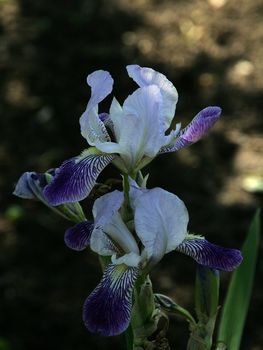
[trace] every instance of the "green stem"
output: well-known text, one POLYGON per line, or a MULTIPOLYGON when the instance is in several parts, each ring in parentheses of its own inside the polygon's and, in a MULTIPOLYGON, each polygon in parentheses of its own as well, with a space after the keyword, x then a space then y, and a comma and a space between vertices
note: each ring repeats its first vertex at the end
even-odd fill
POLYGON ((127 329, 124 334, 125 334, 125 335, 127 350, 133 350, 133 344, 134 346, 133 339, 133 333, 131 325, 131 323, 127 329))

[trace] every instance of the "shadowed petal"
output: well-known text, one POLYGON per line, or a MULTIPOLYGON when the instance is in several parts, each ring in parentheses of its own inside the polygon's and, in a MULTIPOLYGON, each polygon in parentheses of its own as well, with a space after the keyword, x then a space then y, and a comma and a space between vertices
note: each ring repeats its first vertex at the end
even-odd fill
POLYGON ((72 203, 68 203, 55 207, 49 204, 44 194, 44 188, 50 183, 57 172, 57 169, 51 169, 44 173, 27 172, 22 175, 19 179, 13 194, 19 197, 27 199, 36 199, 40 201, 58 214, 69 220, 74 221, 80 221, 85 220, 85 216, 79 203, 77 202, 72 203))
POLYGON ((89 331, 105 336, 112 336, 120 334, 127 329, 130 321, 132 305, 132 293, 139 269, 132 267, 128 267, 123 264, 121 265, 116 265, 110 264, 105 270, 101 282, 86 300, 84 304, 83 317, 84 322, 89 331))
POLYGON ((13 194, 21 198, 28 199, 34 199, 32 198, 38 199, 45 202, 45 198, 43 196, 43 191, 44 187, 48 184, 48 180, 52 179, 55 172, 54 168, 52 170, 45 172, 47 173, 26 172, 22 174, 17 183, 14 191, 13 194))
POLYGON ((181 130, 176 141, 173 145, 162 147, 159 153, 163 153, 177 151, 182 148, 189 146, 194 143, 200 140, 210 129, 217 121, 219 119, 221 112, 221 108, 216 106, 212 106, 206 108, 202 110, 198 113, 187 127, 181 130))
POLYGON ((65 244, 71 249, 78 251, 84 250, 90 243, 90 239, 92 231, 93 231, 94 225, 92 221, 83 221, 70 228, 66 230, 64 238, 65 244))
POLYGON ((117 213, 121 206, 124 200, 124 193, 120 191, 116 190, 102 196, 95 201, 93 208, 93 214, 95 221, 95 226, 102 226, 109 223, 114 215, 117 213))
POLYGON ((51 205, 58 205, 63 203, 79 201, 85 198, 90 192, 94 185, 97 178, 100 173, 115 157, 111 155, 91 154, 83 152, 83 154, 77 157, 72 158, 64 162, 57 172, 53 180, 44 190, 44 194, 51 205))
POLYGON ((241 251, 234 249, 226 248, 210 243, 206 240, 202 238, 197 239, 187 239, 176 248, 176 250, 185 254, 193 258, 198 264, 206 266, 213 269, 227 271, 231 271, 237 267, 242 261, 241 251))
POLYGON ((26 172, 22 174, 17 183, 14 191, 13 194, 19 197, 26 199, 31 199, 36 198, 35 194, 32 190, 30 184, 31 180, 32 182, 31 176, 36 173, 30 172, 26 172))

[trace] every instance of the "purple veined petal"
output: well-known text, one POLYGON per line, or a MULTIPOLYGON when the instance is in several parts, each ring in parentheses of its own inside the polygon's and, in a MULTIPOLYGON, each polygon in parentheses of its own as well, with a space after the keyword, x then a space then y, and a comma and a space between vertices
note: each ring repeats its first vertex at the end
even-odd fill
POLYGON ((13 194, 21 198, 28 199, 38 199, 45 202, 45 198, 43 197, 43 193, 42 193, 44 188, 47 184, 47 176, 51 177, 52 179, 52 175, 48 172, 46 173, 26 172, 22 174, 17 183, 14 191, 13 194))
POLYGON ((87 197, 94 185, 97 178, 102 170, 116 157, 112 155, 92 154, 88 154, 84 152, 79 156, 75 157, 68 160, 63 163, 57 172, 52 182, 44 188, 44 194, 50 204, 55 206, 63 203, 80 201, 87 197))
POLYGON ((65 243, 69 248, 73 250, 80 251, 84 250, 90 243, 90 238, 94 227, 94 223, 91 221, 83 221, 66 230, 64 238, 65 243))
POLYGON ((168 146, 162 147, 159 153, 165 153, 170 152, 177 151, 185 147, 187 147, 194 143, 198 141, 210 130, 220 117, 221 113, 221 108, 216 106, 210 106, 200 111, 194 118, 187 127, 183 129, 179 132, 178 137, 174 144, 168 146))
POLYGON ((97 108, 89 109, 90 110, 87 109, 82 115, 80 119, 81 131, 82 136, 84 137, 91 146, 96 146, 96 142, 100 142, 104 143, 112 141, 111 140, 104 123, 100 118, 97 112, 97 108))
POLYGON ((213 244, 209 242, 203 238, 197 239, 187 239, 180 244, 176 249, 176 250, 185 254, 193 258, 198 264, 206 266, 212 269, 227 271, 231 271, 241 264, 242 260, 242 256, 240 251, 235 249, 226 248, 213 244))
POLYGON ((125 331, 130 323, 132 304, 132 294, 134 286, 138 273, 138 269, 133 267, 127 267, 125 264, 119 265, 110 264, 105 270, 101 282, 86 300, 84 304, 83 313, 83 321, 88 330, 94 333, 97 333, 103 336, 115 336, 125 331))

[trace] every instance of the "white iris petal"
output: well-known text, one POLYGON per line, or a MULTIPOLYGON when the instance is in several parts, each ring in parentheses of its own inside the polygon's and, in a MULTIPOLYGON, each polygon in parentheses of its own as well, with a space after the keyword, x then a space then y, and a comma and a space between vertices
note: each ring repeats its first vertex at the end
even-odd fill
POLYGON ((140 195, 139 190, 133 192, 132 200, 135 211, 135 215, 134 219, 136 232, 142 243, 147 253, 148 257, 156 262, 160 260, 163 256, 165 254, 173 250, 185 239, 187 232, 187 226, 189 218, 187 210, 183 202, 175 195, 160 188, 156 188, 151 190, 145 190, 140 195))

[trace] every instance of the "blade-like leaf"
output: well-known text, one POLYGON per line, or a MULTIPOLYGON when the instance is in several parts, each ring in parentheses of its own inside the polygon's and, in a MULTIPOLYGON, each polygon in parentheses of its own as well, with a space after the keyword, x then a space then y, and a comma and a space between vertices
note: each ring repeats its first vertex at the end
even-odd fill
POLYGON ((242 249, 243 261, 239 268, 233 273, 222 312, 218 335, 217 339, 218 343, 225 343, 228 350, 238 350, 240 345, 244 326, 251 295, 255 271, 260 237, 260 210, 258 210, 255 215, 252 222, 242 249))

